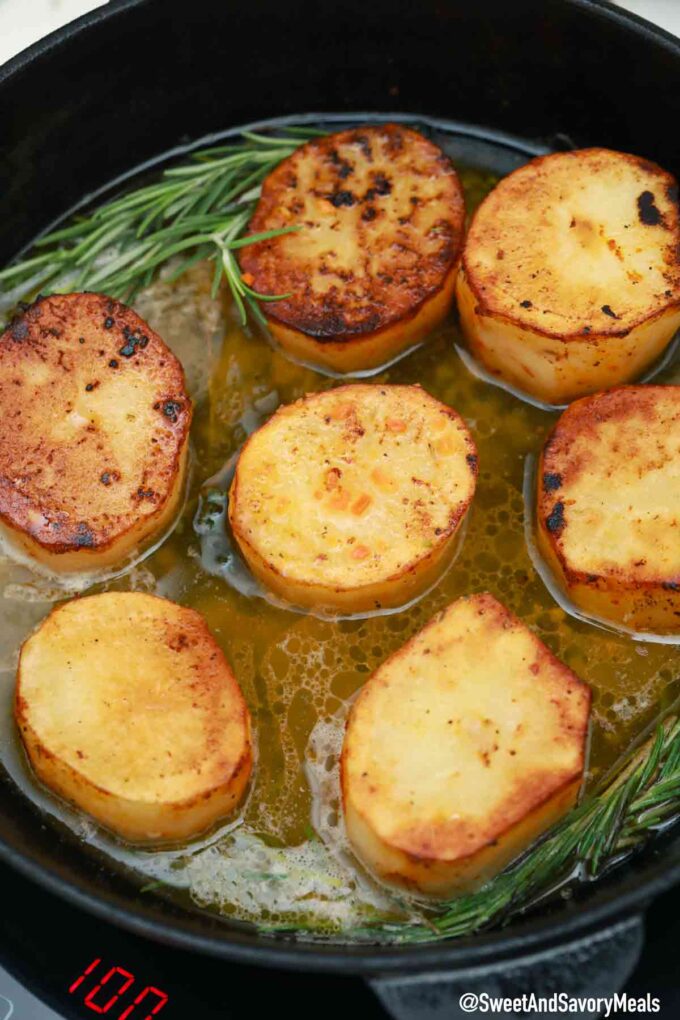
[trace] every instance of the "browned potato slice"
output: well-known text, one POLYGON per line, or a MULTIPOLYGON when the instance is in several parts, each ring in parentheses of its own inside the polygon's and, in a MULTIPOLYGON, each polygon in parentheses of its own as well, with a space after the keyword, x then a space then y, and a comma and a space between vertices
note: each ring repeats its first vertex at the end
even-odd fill
POLYGON ((229 518, 236 541, 253 572, 275 594, 297 605, 352 612, 404 604, 437 579, 454 547, 454 537, 474 494, 478 459, 471 435, 461 417, 417 386, 376 386, 357 384, 309 395, 292 405, 284 406, 248 440, 239 458, 229 498, 229 518))
POLYGON ((71 601, 53 610, 22 647, 18 669, 15 710, 17 722, 33 768, 42 782, 127 841, 181 840, 199 834, 236 809, 245 791, 252 765, 249 711, 226 659, 198 612, 143 593, 108 593, 71 601))
POLYGON ((181 365, 160 338, 132 310, 99 294, 72 294, 41 299, 18 317, 0 338, 0 413, 4 425, 0 437, 0 530, 10 545, 57 572, 89 570, 119 564, 169 526, 183 497, 191 410, 181 365))
POLYGON ((680 326, 680 219, 675 178, 654 164, 634 156, 602 149, 590 149, 539 157, 502 180, 477 210, 468 235, 456 291, 462 325, 474 355, 490 372, 539 399, 563 404, 581 395, 635 379, 659 356, 680 326))
POLYGON ((590 690, 535 637, 530 630, 490 594, 459 598, 375 671, 355 702, 348 721, 341 761, 342 795, 348 835, 359 857, 383 881, 441 898, 474 888, 502 869, 573 804, 583 776, 590 701, 590 690))
POLYGON ((416 132, 394 123, 348 130, 309 142, 282 163, 267 178, 249 230, 253 233, 299 224, 302 230, 243 248, 239 258, 247 280, 259 293, 291 295, 285 300, 261 305, 272 333, 286 351, 303 360, 341 373, 370 369, 384 364, 420 341, 444 318, 451 304, 464 227, 465 210, 461 186, 452 163, 438 147, 416 132))
POLYGON ((563 413, 545 445, 539 469, 537 507, 539 547, 568 596, 582 610, 639 631, 680 633, 680 386, 628 386, 580 399, 563 413))

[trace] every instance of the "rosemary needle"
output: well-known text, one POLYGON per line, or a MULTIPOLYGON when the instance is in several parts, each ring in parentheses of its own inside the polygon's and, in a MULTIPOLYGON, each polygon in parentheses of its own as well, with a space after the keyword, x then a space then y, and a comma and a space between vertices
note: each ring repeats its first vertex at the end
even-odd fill
POLYGON ((9 305, 34 297, 37 292, 51 293, 77 289, 97 290, 128 303, 153 280, 162 267, 174 259, 169 278, 174 281, 200 259, 210 259, 214 264, 212 291, 215 296, 223 279, 227 282, 243 325, 249 314, 262 323, 264 319, 257 302, 278 300, 288 295, 259 294, 244 281, 234 252, 242 246, 300 229, 296 227, 243 236, 253 212, 263 179, 282 161, 313 136, 309 129, 288 127, 281 137, 244 132, 238 142, 194 152, 186 162, 167 168, 157 180, 125 193, 37 240, 27 256, 0 270, 0 293, 9 305))

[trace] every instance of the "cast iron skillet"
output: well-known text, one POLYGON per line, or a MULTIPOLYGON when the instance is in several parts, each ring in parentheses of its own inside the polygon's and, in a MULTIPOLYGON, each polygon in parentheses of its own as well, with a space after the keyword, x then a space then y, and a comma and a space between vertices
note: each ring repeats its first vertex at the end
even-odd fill
MULTIPOLYGON (((164 0, 117 0, 44 39, 0 70, 0 262, 5 262, 70 206, 142 163, 203 136, 255 120, 304 111, 399 111, 443 117, 526 138, 534 145, 603 145, 644 155, 680 173, 680 41, 600 0, 347 0, 324 7, 320 0, 195 0, 190 4, 164 0)), ((680 878, 680 835, 668 835, 642 855, 566 903, 541 908, 501 930, 458 941, 413 947, 342 947, 265 938, 201 912, 191 913, 153 896, 140 896, 135 883, 56 834, 0 773, 0 856, 30 877, 87 910, 145 936, 197 951, 264 965, 366 974, 395 1016, 456 1016, 458 991, 495 988, 507 993, 553 988, 603 994, 621 985, 639 950, 645 905, 680 878)))

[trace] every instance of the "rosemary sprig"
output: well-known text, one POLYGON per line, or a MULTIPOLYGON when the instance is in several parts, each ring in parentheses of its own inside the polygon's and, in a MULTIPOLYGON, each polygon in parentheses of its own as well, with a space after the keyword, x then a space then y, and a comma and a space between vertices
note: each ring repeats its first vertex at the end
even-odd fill
POLYGON ((282 137, 243 132, 239 142, 196 151, 186 162, 165 169, 159 179, 128 192, 40 238, 27 256, 0 271, 0 293, 6 296, 5 304, 18 302, 37 294, 80 289, 95 290, 130 303, 139 291, 150 284, 162 266, 175 259, 169 279, 175 280, 201 258, 214 261, 212 293, 215 297, 223 278, 227 281, 243 325, 249 312, 260 322, 264 320, 257 301, 276 301, 287 295, 257 294, 242 277, 234 252, 241 246, 298 229, 294 226, 242 238, 259 194, 261 183, 271 170, 312 136, 308 128, 286 128, 282 137))
MULTIPOLYGON (((440 913, 411 922, 370 924, 344 933, 349 938, 374 941, 387 937, 392 942, 413 943, 443 940, 469 935, 527 909, 576 874, 589 879, 596 878, 640 846, 652 832, 670 822, 680 811, 680 721, 676 719, 669 725, 659 727, 653 740, 609 783, 586 798, 520 859, 477 891, 451 900, 443 906, 440 913)), ((263 930, 280 932, 291 929, 271 926, 263 930)))

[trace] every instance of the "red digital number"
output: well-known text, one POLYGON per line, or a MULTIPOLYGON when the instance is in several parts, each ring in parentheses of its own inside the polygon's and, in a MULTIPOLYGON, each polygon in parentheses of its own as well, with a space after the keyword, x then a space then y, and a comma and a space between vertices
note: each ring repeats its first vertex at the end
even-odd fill
POLYGON ((133 975, 119 967, 112 967, 105 975, 101 982, 94 987, 87 996, 84 1001, 87 1006, 94 1011, 101 1014, 106 1013, 127 990, 134 981, 133 975), (104 1005, 98 1005, 93 1001, 99 992, 116 974, 121 975, 123 980, 118 990, 108 999, 104 1005))
MULTIPOLYGON (((130 988, 134 981, 134 975, 120 967, 114 966, 109 969, 99 983, 95 985, 85 998, 84 1003, 93 1011, 100 1014, 108 1013, 116 1003, 130 988), (101 1005, 94 1001, 104 987, 117 976, 121 979, 117 990, 101 1005)), ((141 991, 130 1005, 119 1015, 118 1020, 152 1020, 168 1002, 167 994, 153 986, 148 986, 141 991), (142 1017, 140 1012, 135 1012, 135 1017, 131 1018, 134 1011, 143 1004, 145 1008, 151 1007, 147 1013, 142 1017), (155 1003, 145 1000, 155 997, 155 1003)), ((96 969, 101 962, 101 958, 96 958, 72 984, 69 988, 69 993, 74 993, 88 976, 96 969)))
POLYGON ((128 1008, 120 1016, 119 1020, 127 1020, 134 1008, 142 1002, 147 995, 152 994, 158 996, 158 1000, 151 1010, 140 1020, 149 1020, 159 1012, 168 1001, 168 996, 163 992, 150 985, 142 991, 128 1008))
POLYGON ((88 967, 74 982, 69 988, 69 992, 73 993, 90 973, 92 972, 101 961, 100 958, 96 958, 88 967))

